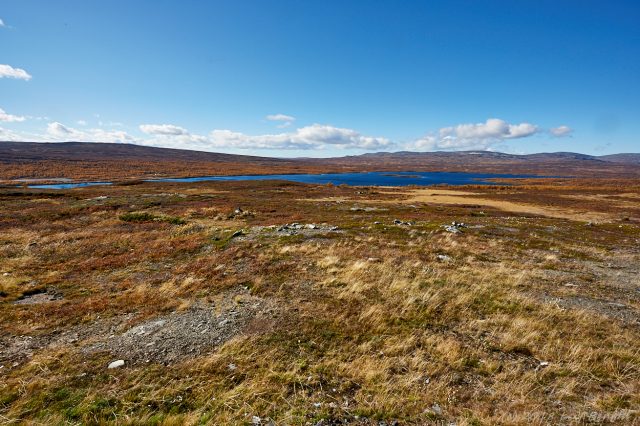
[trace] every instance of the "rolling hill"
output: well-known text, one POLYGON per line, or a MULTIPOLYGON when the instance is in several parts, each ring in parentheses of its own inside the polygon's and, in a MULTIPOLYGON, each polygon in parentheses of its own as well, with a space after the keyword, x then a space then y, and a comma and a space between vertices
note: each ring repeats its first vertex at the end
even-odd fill
POLYGON ((122 180, 166 176, 179 177, 209 175, 346 172, 369 171, 441 171, 515 173, 585 177, 640 177, 640 154, 629 153, 598 156, 567 152, 543 153, 520 155, 486 151, 436 152, 383 152, 341 157, 316 159, 310 158, 277 158, 152 147, 128 144, 72 142, 60 143, 0 142, 0 179, 7 180, 23 178, 42 179, 63 177, 81 180, 96 179, 122 180))

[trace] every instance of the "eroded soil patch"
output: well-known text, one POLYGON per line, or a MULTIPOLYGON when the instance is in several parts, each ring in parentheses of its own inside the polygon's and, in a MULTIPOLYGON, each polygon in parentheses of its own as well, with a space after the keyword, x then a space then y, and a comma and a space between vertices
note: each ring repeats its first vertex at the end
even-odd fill
POLYGON ((110 336, 107 340, 94 344, 87 349, 88 352, 108 351, 118 358, 124 359, 127 363, 158 362, 166 364, 178 362, 204 354, 213 350, 235 336, 241 334, 250 320, 257 316, 271 315, 269 305, 263 300, 245 295, 241 298, 223 301, 218 304, 197 303, 185 310, 157 317, 134 326, 123 333, 110 336))

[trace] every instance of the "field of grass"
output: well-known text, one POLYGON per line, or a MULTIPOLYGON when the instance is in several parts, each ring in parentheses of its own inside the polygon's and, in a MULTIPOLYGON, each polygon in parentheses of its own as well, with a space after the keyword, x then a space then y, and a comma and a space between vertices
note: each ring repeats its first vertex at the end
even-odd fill
POLYGON ((0 423, 57 424, 366 424, 546 425, 551 424, 637 424, 640 420, 640 189, 635 181, 552 181, 516 186, 475 187, 426 189, 414 188, 366 188, 272 182, 147 183, 64 190, 0 189, 0 423), (124 360, 124 367, 107 368, 115 360, 124 360), (443 226, 463 222, 451 233, 443 226))

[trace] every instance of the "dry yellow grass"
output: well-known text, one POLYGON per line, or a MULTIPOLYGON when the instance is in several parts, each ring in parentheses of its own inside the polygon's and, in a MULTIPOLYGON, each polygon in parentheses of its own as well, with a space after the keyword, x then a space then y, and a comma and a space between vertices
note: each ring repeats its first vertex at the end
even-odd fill
MULTIPOLYGON (((397 188, 393 191, 384 191, 382 192, 397 197, 402 197, 401 202, 405 204, 425 203, 430 204, 453 205, 461 205, 472 204, 496 209, 509 212, 572 220, 580 220, 596 222, 607 221, 618 218, 612 214, 586 210, 575 210, 568 208, 557 208, 536 204, 534 200, 527 203, 510 201, 506 199, 499 200, 484 198, 481 193, 453 190, 432 189, 432 188, 407 190, 403 188, 397 188)), ((305 199, 311 202, 355 202, 379 204, 398 203, 398 200, 360 200, 341 198, 322 198, 320 199, 305 199)), ((564 195, 570 197, 597 202, 611 202, 599 196, 564 195)), ((616 201, 612 203, 625 207, 632 207, 637 208, 637 204, 632 201, 616 201)))
MULTIPOLYGON (((440 424, 452 421, 459 425, 634 424, 640 408, 640 357, 637 299, 640 227, 632 220, 592 226, 558 217, 518 217, 497 208, 477 216, 478 208, 428 202, 412 207, 417 196, 461 198, 443 190, 362 193, 361 189, 269 183, 207 183, 188 188, 177 184, 85 189, 57 196, 0 194, 0 290, 6 292, 0 301, 0 419, 7 423, 60 424, 251 424, 258 416, 263 424, 307 424, 348 422, 354 424, 440 424), (179 324, 182 328, 155 341, 142 332, 124 354, 108 342, 161 321, 167 331, 178 318, 189 318, 198 308, 210 313, 179 324), (197 328, 208 321, 216 327, 233 324, 217 343, 199 347, 197 328), (184 218, 186 222, 126 222, 119 218, 125 211, 184 218), (61 299, 37 304, 14 304, 34 290, 56 293, 61 299), (293 222, 328 224, 324 229, 278 230, 280 225, 293 222), (455 219, 472 225, 455 236, 441 228, 455 219), (352 211, 353 204, 383 202, 385 210, 352 211), (128 362, 123 368, 108 371, 107 364, 120 356, 128 362), (155 346, 164 347, 174 358, 153 351, 139 354, 155 346), (412 226, 393 224, 395 218, 413 222, 412 226), (249 214, 233 214, 238 205, 249 214), (187 198, 162 194, 188 193, 187 198)), ((558 196, 553 188, 531 193, 533 199, 558 196)), ((489 200, 512 195, 487 192, 478 198, 489 200)))

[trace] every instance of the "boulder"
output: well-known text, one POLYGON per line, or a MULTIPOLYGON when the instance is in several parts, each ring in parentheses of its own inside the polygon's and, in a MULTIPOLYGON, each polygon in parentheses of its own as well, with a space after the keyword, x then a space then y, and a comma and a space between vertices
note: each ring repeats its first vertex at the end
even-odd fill
POLYGON ((112 369, 119 368, 125 365, 125 361, 123 360, 117 360, 112 362, 108 365, 108 369, 112 369))

